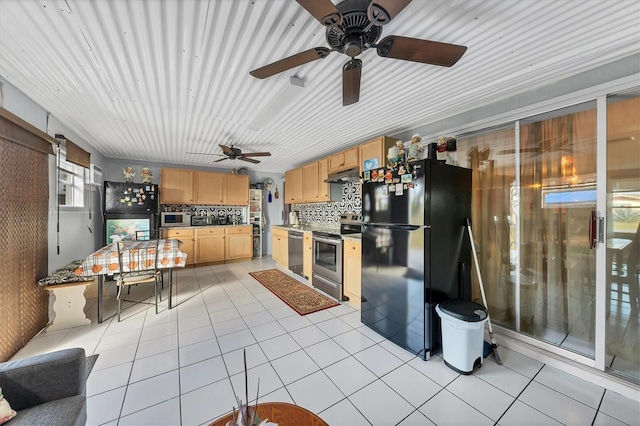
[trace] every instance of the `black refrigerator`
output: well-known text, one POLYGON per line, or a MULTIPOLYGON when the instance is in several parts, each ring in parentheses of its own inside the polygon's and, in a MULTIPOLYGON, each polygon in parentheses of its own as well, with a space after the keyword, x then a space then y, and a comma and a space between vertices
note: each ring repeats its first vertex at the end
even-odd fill
POLYGON ((104 181, 103 209, 104 217, 104 245, 115 242, 148 239, 153 235, 157 235, 158 225, 159 199, 159 189, 157 184, 145 184, 122 182, 114 182, 104 181))
POLYGON ((471 249, 464 221, 471 216, 471 170, 438 162, 432 153, 432 159, 414 161, 363 172, 362 202, 363 216, 362 257, 361 319, 364 324, 393 342, 425 360, 441 351, 441 334, 440 319, 434 310, 437 304, 449 298, 471 299, 471 249))

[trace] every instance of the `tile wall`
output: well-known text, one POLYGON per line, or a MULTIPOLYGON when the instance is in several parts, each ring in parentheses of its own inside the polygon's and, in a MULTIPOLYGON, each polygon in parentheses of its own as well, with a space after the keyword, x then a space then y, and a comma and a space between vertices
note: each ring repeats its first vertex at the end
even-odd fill
POLYGON ((247 213, 247 206, 210 206, 188 205, 162 205, 161 210, 165 212, 190 212, 194 216, 231 217, 235 217, 238 223, 247 223, 248 218, 247 213))
POLYGON ((298 211, 301 223, 313 223, 326 225, 339 224, 340 214, 346 212, 353 212, 357 214, 361 214, 362 208, 360 193, 360 183, 350 183, 342 185, 342 199, 338 202, 312 203, 304 204, 293 204, 292 211, 298 211))

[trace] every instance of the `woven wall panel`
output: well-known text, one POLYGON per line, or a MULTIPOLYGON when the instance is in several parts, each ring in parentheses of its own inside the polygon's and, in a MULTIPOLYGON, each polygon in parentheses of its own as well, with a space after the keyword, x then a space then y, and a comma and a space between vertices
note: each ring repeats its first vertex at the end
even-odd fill
POLYGON ((2 329, 0 336, 0 362, 8 359, 27 343, 32 337, 45 327, 48 321, 48 297, 45 290, 37 285, 37 280, 47 275, 48 267, 48 155, 0 138, 0 234, 3 240, 0 252, 3 260, 0 264, 0 322, 2 329))

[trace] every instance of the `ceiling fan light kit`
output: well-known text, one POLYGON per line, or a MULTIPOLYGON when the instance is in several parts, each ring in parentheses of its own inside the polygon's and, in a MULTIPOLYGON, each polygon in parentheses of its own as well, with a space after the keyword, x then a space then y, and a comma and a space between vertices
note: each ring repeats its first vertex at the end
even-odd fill
POLYGON ((451 67, 462 57, 467 48, 459 45, 393 35, 385 37, 381 42, 377 43, 382 33, 382 26, 386 25, 413 0, 345 0, 335 6, 330 0, 295 0, 326 28, 326 40, 330 47, 316 47, 277 61, 254 70, 249 73, 256 78, 263 79, 310 62, 327 57, 333 50, 351 57, 343 67, 343 107, 359 102, 362 67, 362 60, 355 58, 371 47, 375 48, 378 55, 385 58, 398 59, 445 67, 451 67))

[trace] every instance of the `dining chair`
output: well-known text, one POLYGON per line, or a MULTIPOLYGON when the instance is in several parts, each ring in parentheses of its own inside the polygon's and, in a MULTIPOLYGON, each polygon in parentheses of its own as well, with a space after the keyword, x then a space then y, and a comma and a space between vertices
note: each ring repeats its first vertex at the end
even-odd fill
POLYGON ((161 270, 157 268, 157 258, 159 250, 159 240, 155 239, 153 244, 143 254, 139 249, 137 252, 124 249, 126 242, 116 242, 119 267, 119 273, 114 276, 117 287, 117 312, 118 322, 121 321, 122 302, 124 301, 136 304, 142 303, 147 304, 152 304, 151 302, 131 300, 125 299, 122 290, 126 286, 129 290, 131 286, 148 283, 154 283, 154 294, 156 315, 158 312, 158 298, 162 301, 161 291, 158 288, 159 282, 162 276, 161 270), (136 269, 136 270, 125 272, 125 267, 128 269, 136 269), (125 261, 125 254, 129 255, 125 261), (139 269, 141 264, 143 269, 139 269))

